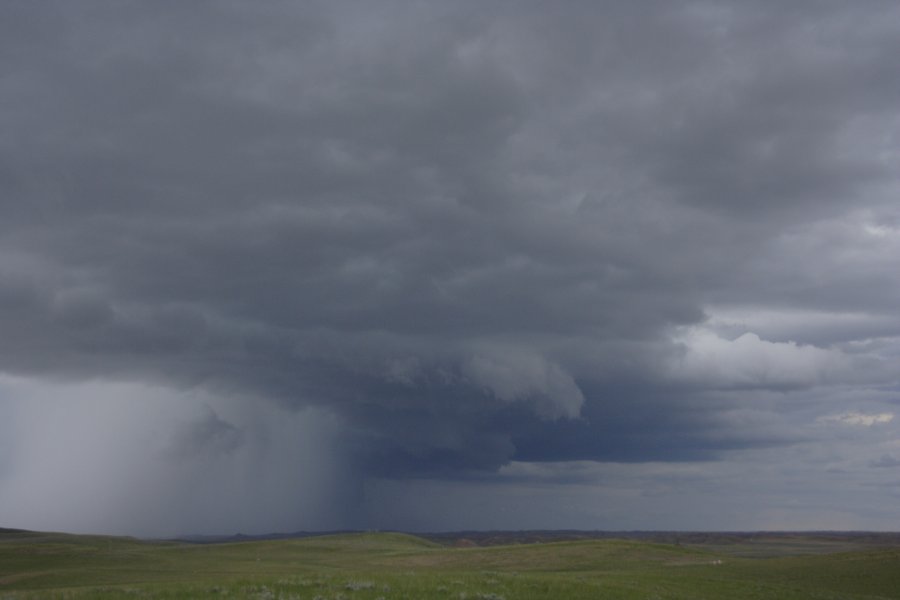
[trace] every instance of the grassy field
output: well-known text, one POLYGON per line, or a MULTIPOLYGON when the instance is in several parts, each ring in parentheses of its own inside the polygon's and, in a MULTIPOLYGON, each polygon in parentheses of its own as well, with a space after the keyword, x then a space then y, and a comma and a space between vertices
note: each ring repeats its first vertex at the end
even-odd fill
POLYGON ((213 544, 146 542, 125 538, 20 532, 0 532, 0 599, 39 598, 241 598, 326 600, 524 600, 541 598, 580 599, 845 599, 900 598, 900 548, 886 547, 829 552, 817 541, 795 539, 796 554, 782 545, 762 551, 768 558, 746 558, 760 553, 761 543, 703 547, 670 545, 628 540, 598 540, 467 548, 451 548, 409 535, 389 533, 353 534, 285 540, 213 544), (816 545, 815 552, 805 551, 810 544, 816 545))

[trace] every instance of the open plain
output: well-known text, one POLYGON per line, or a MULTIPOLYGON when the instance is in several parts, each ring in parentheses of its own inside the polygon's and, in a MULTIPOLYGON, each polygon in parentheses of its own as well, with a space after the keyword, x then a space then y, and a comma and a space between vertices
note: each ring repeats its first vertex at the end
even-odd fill
POLYGON ((172 541, 143 541, 131 538, 76 535, 5 530, 0 535, 0 599, 75 598, 245 598, 321 600, 524 600, 544 598, 579 599, 853 599, 900 598, 900 546, 881 540, 819 536, 684 536, 685 543, 668 544, 638 539, 593 539, 460 547, 399 533, 356 533, 301 538, 201 544, 172 541))

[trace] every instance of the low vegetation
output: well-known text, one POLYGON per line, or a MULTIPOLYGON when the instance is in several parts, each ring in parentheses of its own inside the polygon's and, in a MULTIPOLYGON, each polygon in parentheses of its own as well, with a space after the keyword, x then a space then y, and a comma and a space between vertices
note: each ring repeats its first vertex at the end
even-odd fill
POLYGON ((750 544, 673 545, 631 540, 593 540, 455 548, 412 536, 393 533, 346 534, 298 539, 208 544, 140 541, 128 538, 0 531, 0 599, 59 598, 238 598, 320 600, 409 600, 650 599, 853 599, 900 598, 900 548, 886 545, 849 550, 839 544, 833 553, 816 541, 817 552, 790 553, 783 543, 760 559, 760 540, 750 544))

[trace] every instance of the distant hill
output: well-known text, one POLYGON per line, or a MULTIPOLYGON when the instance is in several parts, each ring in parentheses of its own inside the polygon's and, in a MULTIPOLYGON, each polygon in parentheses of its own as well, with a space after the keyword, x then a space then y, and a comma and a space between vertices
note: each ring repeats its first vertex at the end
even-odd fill
POLYGON ((572 530, 468 531, 417 533, 422 537, 447 545, 453 545, 459 540, 465 540, 479 546, 487 546, 587 540, 620 539, 637 540, 678 545, 712 545, 743 544, 765 541, 778 541, 787 542, 799 539, 846 544, 900 546, 900 532, 834 531, 731 531, 715 532, 693 531, 594 531, 572 530))

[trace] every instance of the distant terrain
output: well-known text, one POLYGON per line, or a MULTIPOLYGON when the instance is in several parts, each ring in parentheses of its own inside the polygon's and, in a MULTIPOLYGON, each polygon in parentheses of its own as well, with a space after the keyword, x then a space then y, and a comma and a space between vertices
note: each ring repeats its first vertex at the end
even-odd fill
POLYGON ((834 531, 806 532, 681 532, 659 531, 622 531, 530 530, 526 531, 475 531, 419 534, 423 537, 441 543, 451 545, 462 540, 471 541, 473 545, 484 546, 587 540, 619 539, 640 540, 659 543, 721 549, 726 553, 743 555, 767 553, 769 548, 774 555, 831 552, 881 546, 900 546, 900 532, 856 532, 834 531))
POLYGON ((321 600, 434 599, 459 600, 504 600, 548 598, 763 599, 777 598, 854 599, 900 598, 900 534, 827 532, 805 533, 763 532, 753 533, 524 531, 520 532, 462 532, 421 535, 375 532, 322 535, 268 536, 264 539, 221 539, 146 541, 123 537, 93 536, 0 529, 0 599, 39 598, 199 598, 212 597, 321 600))

